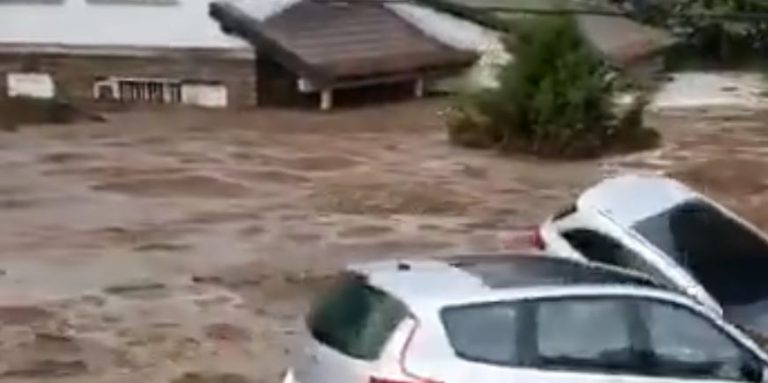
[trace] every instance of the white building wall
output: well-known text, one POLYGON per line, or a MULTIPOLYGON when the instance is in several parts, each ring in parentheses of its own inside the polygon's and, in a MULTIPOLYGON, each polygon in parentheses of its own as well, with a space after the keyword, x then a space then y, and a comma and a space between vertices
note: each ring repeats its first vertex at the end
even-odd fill
POLYGON ((44 99, 50 99, 55 97, 56 90, 54 82, 50 75, 45 73, 8 73, 6 77, 7 92, 9 97, 26 97, 44 99))
POLYGON ((139 3, 84 0, 67 0, 49 3, 16 1, 10 2, 0 1, 0 44, 18 44, 35 45, 131 47, 250 49, 247 42, 224 34, 208 14, 209 0, 180 0, 155 3, 148 1, 139 3))
POLYGON ((205 107, 212 108, 225 108, 228 104, 228 98, 227 89, 224 85, 204 84, 183 84, 181 90, 181 100, 183 104, 205 107))

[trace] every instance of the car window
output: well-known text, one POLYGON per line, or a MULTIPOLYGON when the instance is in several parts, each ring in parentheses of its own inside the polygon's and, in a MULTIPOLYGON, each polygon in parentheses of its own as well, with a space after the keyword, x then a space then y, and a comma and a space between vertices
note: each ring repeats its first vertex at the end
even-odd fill
POLYGON ((622 255, 623 252, 630 253, 631 251, 614 240, 604 235, 594 231, 585 229, 574 229, 562 233, 562 235, 569 244, 587 258, 592 261, 618 266, 623 266, 627 257, 626 255, 622 255))
POLYGON ((520 359, 518 344, 518 324, 520 320, 520 314, 519 305, 514 303, 498 303, 492 304, 460 307, 443 310, 442 317, 451 345, 458 356, 467 360, 502 365, 516 365, 520 359))
POLYGON ((543 370, 565 370, 575 372, 704 379, 710 380, 751 381, 761 372, 762 364, 754 354, 706 317, 688 308, 670 303, 645 298, 623 297, 592 297, 552 298, 454 307, 443 310, 441 315, 451 345, 458 356, 471 361, 513 367, 533 367, 543 370))
POLYGON ((313 309, 308 318, 308 326, 313 337, 318 341, 344 354, 361 359, 372 360, 377 358, 391 335, 399 324, 408 314, 406 307, 397 300, 383 292, 368 285, 363 278, 352 276, 345 276, 313 309))
POLYGON ((576 229, 566 231, 562 233, 563 238, 576 250, 589 260, 610 265, 629 269, 644 273, 652 276, 661 282, 670 284, 668 278, 661 273, 640 255, 617 241, 607 236, 592 230, 584 229, 576 229))
POLYGON ((640 348, 647 351, 645 356, 648 361, 648 371, 657 375, 741 381, 746 380, 744 376, 744 367, 756 364, 753 356, 739 345, 729 336, 706 318, 686 308, 659 302, 645 301, 638 305, 638 313, 648 333, 648 346, 640 348))
POLYGON ((639 369, 638 361, 634 360, 630 324, 627 319, 626 306, 621 300, 607 299, 588 299, 565 299, 539 302, 535 304, 535 324, 538 342, 536 364, 543 368, 634 373, 639 369))
POLYGON ((632 227, 648 241, 690 271, 703 287, 724 306, 748 303, 765 298, 768 294, 768 280, 761 271, 768 268, 768 244, 760 236, 705 201, 691 200, 650 218, 641 221, 632 227))

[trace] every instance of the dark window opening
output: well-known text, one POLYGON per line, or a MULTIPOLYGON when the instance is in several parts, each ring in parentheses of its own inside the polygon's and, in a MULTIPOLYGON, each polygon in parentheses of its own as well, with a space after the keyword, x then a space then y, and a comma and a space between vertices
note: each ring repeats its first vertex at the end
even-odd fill
POLYGON ((396 102, 414 98, 414 80, 384 83, 377 83, 346 88, 337 89, 333 91, 334 108, 342 108, 359 107, 376 104, 396 102))
POLYGON ((177 104, 181 102, 181 84, 176 82, 163 81, 159 80, 136 80, 122 79, 117 81, 117 85, 119 100, 126 102, 142 102, 164 104, 177 104))

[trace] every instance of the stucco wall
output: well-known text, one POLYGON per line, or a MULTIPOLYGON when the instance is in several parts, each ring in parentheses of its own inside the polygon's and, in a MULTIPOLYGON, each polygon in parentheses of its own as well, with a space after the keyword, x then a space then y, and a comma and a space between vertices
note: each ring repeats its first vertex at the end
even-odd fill
POLYGON ((57 86, 58 91, 77 101, 93 101, 93 90, 94 82, 101 78, 116 77, 164 78, 203 82, 221 83, 227 88, 229 107, 247 107, 255 105, 255 72, 253 59, 241 58, 225 58, 211 54, 175 52, 170 54, 147 57, 96 55, 37 54, 0 53, 0 73, 4 79, 7 72, 29 71, 48 73, 52 75, 57 86))

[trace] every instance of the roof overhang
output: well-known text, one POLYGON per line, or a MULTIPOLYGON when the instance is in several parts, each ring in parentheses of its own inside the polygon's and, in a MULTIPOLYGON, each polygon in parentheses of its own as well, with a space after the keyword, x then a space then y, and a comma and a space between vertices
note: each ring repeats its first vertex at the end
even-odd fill
MULTIPOLYGON (((217 1, 210 4, 209 15, 218 22, 225 33, 237 36, 247 41, 259 51, 257 55, 266 54, 299 77, 308 80, 314 88, 339 87, 347 87, 393 81, 397 79, 404 80, 453 73, 471 66, 476 60, 478 56, 476 52, 459 50, 435 41, 429 42, 436 48, 413 52, 389 52, 378 54, 347 57, 320 57, 302 52, 302 48, 297 49, 295 41, 288 41, 290 34, 279 28, 300 28, 301 24, 294 20, 278 27, 274 26, 275 18, 284 16, 279 14, 266 20, 260 20, 237 6, 225 1, 217 1)), ((417 31, 416 27, 408 25, 408 21, 402 20, 403 29, 422 41, 433 39, 417 31)), ((400 18, 390 11, 382 9, 381 13, 393 18, 400 18)), ((296 11, 295 7, 284 12, 296 11)), ((329 49, 337 48, 329 45, 329 49)), ((382 34, 381 38, 388 38, 382 34)))
POLYGON ((220 24, 221 29, 224 33, 237 36, 247 41, 254 47, 268 52, 289 69, 318 85, 326 85, 333 82, 332 76, 327 72, 307 63, 294 53, 284 48, 264 31, 260 21, 247 14, 234 5, 221 1, 211 2, 209 9, 209 15, 220 24))

